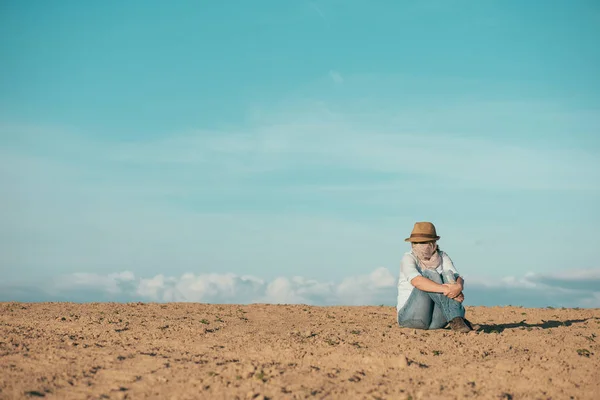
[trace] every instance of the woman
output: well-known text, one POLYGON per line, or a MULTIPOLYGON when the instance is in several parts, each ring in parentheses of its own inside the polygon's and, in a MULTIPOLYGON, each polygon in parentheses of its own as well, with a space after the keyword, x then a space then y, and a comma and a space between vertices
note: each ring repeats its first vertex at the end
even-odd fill
POLYGON ((449 324, 451 329, 460 332, 468 332, 472 330, 469 322, 465 320, 465 310, 462 304, 464 299, 463 290, 464 280, 459 275, 448 255, 439 249, 437 242, 440 238, 436 232, 435 226, 429 222, 417 222, 414 226, 412 233, 405 241, 410 242, 412 247, 411 251, 405 254, 401 262, 400 278, 398 284, 398 295, 397 312, 398 324, 402 327, 421 329, 440 329, 449 324))

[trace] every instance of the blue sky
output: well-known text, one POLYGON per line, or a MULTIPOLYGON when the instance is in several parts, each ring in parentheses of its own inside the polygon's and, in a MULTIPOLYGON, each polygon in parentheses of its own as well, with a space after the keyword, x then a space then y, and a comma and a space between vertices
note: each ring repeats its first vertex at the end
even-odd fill
POLYGON ((441 243, 467 281, 467 304, 498 304, 600 306, 600 268, 596 250, 600 235, 600 74, 600 7, 596 2, 440 1, 267 1, 226 3, 135 1, 80 2, 4 1, 0 4, 0 264, 4 285, 2 299, 153 300, 312 302, 317 304, 393 302, 400 257, 409 248, 403 241, 416 221, 433 220, 442 236, 441 243))

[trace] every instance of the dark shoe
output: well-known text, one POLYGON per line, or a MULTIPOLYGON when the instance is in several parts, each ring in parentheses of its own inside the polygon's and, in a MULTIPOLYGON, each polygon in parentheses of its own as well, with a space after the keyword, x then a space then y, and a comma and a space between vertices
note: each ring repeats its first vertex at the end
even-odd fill
POLYGON ((467 333, 471 331, 472 329, 466 324, 465 320, 461 317, 454 317, 456 318, 452 319, 449 323, 451 330, 463 333, 467 333))
POLYGON ((472 330, 476 330, 476 331, 480 329, 480 325, 474 324, 473 325, 470 321, 465 318, 464 321, 467 326, 472 330))

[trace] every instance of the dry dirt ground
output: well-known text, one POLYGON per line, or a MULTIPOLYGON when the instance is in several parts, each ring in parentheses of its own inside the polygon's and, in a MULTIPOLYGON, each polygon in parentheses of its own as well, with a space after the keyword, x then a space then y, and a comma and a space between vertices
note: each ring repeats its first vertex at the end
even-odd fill
POLYGON ((467 307, 469 319, 481 325, 481 330, 465 335, 446 330, 422 331, 398 328, 393 307, 317 307, 298 305, 249 305, 68 303, 0 303, 0 399, 36 398, 65 399, 267 399, 326 398, 337 399, 461 399, 466 398, 507 399, 600 399, 600 309, 530 309, 515 307, 467 307))

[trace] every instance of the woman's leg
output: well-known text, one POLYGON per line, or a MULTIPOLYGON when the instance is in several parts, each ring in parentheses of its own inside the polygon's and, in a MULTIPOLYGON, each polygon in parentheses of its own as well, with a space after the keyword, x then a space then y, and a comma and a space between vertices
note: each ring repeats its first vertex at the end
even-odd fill
MULTIPOLYGON (((435 304, 432 314, 432 318, 429 329, 436 329, 443 328, 448 322, 457 317, 464 318, 465 310, 461 303, 453 299, 451 299, 440 293, 425 292, 435 304)), ((421 275, 439 284, 445 283, 441 275, 434 270, 423 270, 421 275)))
POLYGON ((434 303, 434 307, 432 315, 431 323, 430 324, 429 329, 441 329, 445 327, 448 323, 448 321, 445 316, 443 312, 442 307, 434 303))
MULTIPOLYGON (((431 322, 429 329, 439 329, 443 328, 448 324, 448 320, 446 319, 445 315, 441 306, 435 303, 431 322)), ((437 279, 433 273, 432 276, 428 276, 428 278, 436 281, 436 283, 456 283, 456 278, 454 274, 450 271, 446 271, 441 274, 441 282, 437 281, 437 279)))
POLYGON ((409 298, 404 306, 399 310, 397 318, 398 320, 398 324, 402 327, 420 329, 429 329, 431 323, 434 306, 434 303, 427 293, 415 288, 414 288, 409 298))

